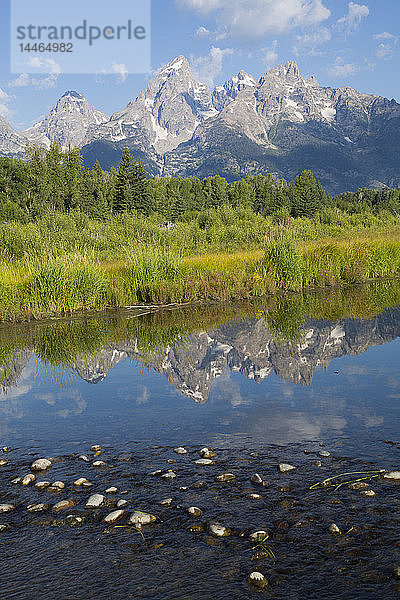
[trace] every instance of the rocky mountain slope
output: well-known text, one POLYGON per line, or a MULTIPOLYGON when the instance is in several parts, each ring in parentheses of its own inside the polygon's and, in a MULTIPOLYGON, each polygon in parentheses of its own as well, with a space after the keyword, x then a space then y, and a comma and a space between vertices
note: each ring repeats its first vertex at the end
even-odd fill
POLYGON ((0 153, 8 155, 18 154, 25 139, 45 146, 54 138, 65 147, 69 144, 81 146, 85 161, 90 166, 98 158, 105 169, 119 163, 123 147, 129 147, 153 175, 205 176, 218 174, 232 180, 251 174, 273 172, 276 176, 291 179, 304 169, 311 169, 329 191, 337 192, 362 186, 379 187, 383 185, 400 186, 400 106, 396 101, 373 95, 363 94, 349 87, 338 88, 320 87, 315 77, 303 78, 295 61, 290 61, 267 72, 257 81, 243 70, 212 92, 194 78, 186 58, 180 55, 162 68, 148 86, 147 90, 110 118, 91 107, 83 96, 75 92, 67 92, 47 116, 33 127, 19 135, 10 128, 3 134, 4 125, 0 120, 0 153))

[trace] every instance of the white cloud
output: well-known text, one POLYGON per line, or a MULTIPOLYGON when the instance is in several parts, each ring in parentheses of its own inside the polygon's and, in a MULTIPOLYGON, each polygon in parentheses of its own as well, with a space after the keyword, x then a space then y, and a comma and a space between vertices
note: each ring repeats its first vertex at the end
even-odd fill
POLYGON ((353 2, 349 2, 347 15, 338 20, 337 23, 338 28, 342 30, 347 34, 354 32, 359 26, 363 18, 366 18, 369 14, 369 10, 368 6, 364 5, 357 4, 353 2))
POLYGON ((229 48, 222 49, 212 46, 209 54, 201 57, 195 58, 191 57, 191 66, 193 73, 197 79, 207 84, 210 88, 214 88, 214 79, 221 73, 223 60, 225 57, 233 54, 233 50, 229 48))
POLYGON ((269 69, 275 65, 276 65, 278 59, 278 55, 277 51, 278 41, 274 40, 269 48, 263 48, 261 49, 263 64, 266 69, 269 69))
POLYGON ((220 31, 219 35, 225 35, 247 40, 256 40, 268 35, 275 35, 285 33, 298 27, 306 27, 316 25, 327 19, 332 12, 323 4, 324 0, 175 0, 178 5, 203 15, 214 15, 220 31))
POLYGON ((34 86, 37 89, 47 89, 55 87, 57 83, 59 75, 61 74, 61 68, 59 64, 52 59, 37 57, 30 57, 26 63, 28 67, 40 69, 49 74, 44 77, 39 77, 33 76, 27 73, 23 73, 8 84, 11 87, 26 87, 30 85, 34 86))
POLYGON ((327 68, 328 73, 333 77, 338 78, 349 77, 347 76, 354 75, 358 70, 359 72, 359 67, 354 63, 344 63, 343 59, 338 57, 333 65, 327 68))
POLYGON ((203 38, 209 36, 211 32, 206 28, 204 26, 200 26, 196 31, 195 33, 195 37, 203 38))
POLYGON ((381 43, 378 47, 375 54, 376 54, 377 58, 387 60, 393 57, 393 48, 390 44, 381 43))
POLYGON ((117 75, 117 83, 124 83, 127 78, 129 74, 128 70, 124 64, 119 64, 114 62, 113 64, 112 62, 112 72, 117 75))
POLYGON ((374 34, 373 37, 376 40, 393 40, 393 42, 397 43, 398 39, 398 37, 388 32, 383 32, 379 34, 374 34))
POLYGON ((3 118, 9 119, 13 117, 13 112, 8 106, 12 99, 12 97, 6 93, 3 89, 0 88, 0 116, 5 117, 3 118))
POLYGON ((314 56, 321 54, 317 49, 321 45, 330 41, 332 36, 330 30, 326 27, 320 27, 320 28, 313 30, 302 35, 296 36, 296 40, 294 46, 294 52, 297 54, 301 54, 302 51, 307 51, 308 54, 314 56))

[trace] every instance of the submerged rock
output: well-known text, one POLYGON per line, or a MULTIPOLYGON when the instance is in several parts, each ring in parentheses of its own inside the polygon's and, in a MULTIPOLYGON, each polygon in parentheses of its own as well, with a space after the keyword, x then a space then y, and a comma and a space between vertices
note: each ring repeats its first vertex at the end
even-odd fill
POLYGON ((168 498, 160 501, 159 504, 162 506, 170 506, 172 504, 173 500, 172 498, 168 498))
POLYGON ((101 446, 99 445, 92 445, 90 448, 91 451, 96 452, 97 452, 101 450, 101 446))
POLYGON ((281 473, 284 473, 292 471, 296 469, 296 467, 292 465, 286 463, 283 463, 279 464, 278 468, 281 473))
POLYGON ((400 480, 400 471, 393 471, 389 472, 385 472, 383 476, 385 479, 400 480))
POLYGON ((331 453, 327 451, 321 450, 323 451, 319 451, 318 454, 319 457, 326 458, 331 456, 331 453))
POLYGON ((67 515, 67 516, 65 520, 67 525, 71 526, 69 527, 74 527, 81 526, 84 522, 84 517, 79 516, 75 515, 67 515))
POLYGON ((188 508, 188 512, 191 516, 195 517, 199 517, 203 515, 203 511, 199 508, 194 506, 192 506, 188 508))
POLYGON ((250 574, 247 579, 248 583, 255 587, 259 589, 265 589, 268 585, 268 581, 262 573, 255 571, 251 573, 250 574))
POLYGON ((152 522, 156 521, 156 517, 154 515, 140 511, 135 511, 131 516, 129 519, 129 523, 136 526, 140 526, 152 523, 152 522))
POLYGON ((261 476, 257 473, 255 473, 251 478, 250 480, 253 484, 258 485, 263 485, 263 480, 261 476))
POLYGON ((176 447, 178 448, 174 448, 174 452, 181 455, 186 454, 187 454, 187 450, 183 447, 176 447))
POLYGON ((352 490, 358 490, 367 489, 369 486, 369 484, 365 482, 361 482, 355 482, 351 484, 348 485, 348 488, 352 490))
POLYGON ((104 518, 104 522, 109 523, 113 523, 119 520, 125 513, 125 511, 123 510, 115 510, 109 514, 104 518))
POLYGON ((329 532, 332 534, 336 535, 340 535, 341 533, 341 531, 338 526, 334 523, 332 523, 329 527, 329 532))
POLYGON ((226 537, 232 534, 230 528, 224 526, 218 523, 210 523, 208 527, 209 532, 213 535, 217 537, 226 537))
POLYGON ((35 487, 40 490, 42 490, 49 487, 50 486, 50 482, 48 481, 40 481, 35 483, 35 487))
POLYGON ((88 508, 100 508, 105 502, 105 497, 101 494, 93 494, 88 500, 86 504, 87 509, 88 508))
POLYGON ((35 481, 36 480, 36 476, 32 474, 27 474, 22 480, 22 485, 29 485, 35 481))
POLYGON ((213 458, 216 456, 216 452, 211 448, 207 447, 203 447, 199 452, 200 456, 207 459, 213 458))
POLYGON ((52 465, 51 461, 47 459, 37 459, 32 463, 31 468, 32 470, 37 471, 41 471, 49 469, 52 465))
POLYGON ((106 464, 104 461, 100 460, 97 460, 92 463, 94 467, 99 467, 106 466, 106 464))
POLYGON ((113 494, 118 492, 118 488, 114 486, 109 487, 111 488, 106 489, 105 493, 108 494, 113 494))
POLYGON ((161 478, 168 479, 173 479, 177 476, 175 472, 171 470, 169 470, 161 476, 163 477, 161 478))
POLYGON ((15 506, 11 504, 0 504, 0 513, 4 513, 13 511, 15 508, 15 506))
POLYGON ((59 502, 53 506, 53 511, 55 512, 59 512, 72 508, 76 505, 75 501, 71 499, 67 499, 59 502))
POLYGON ((38 504, 31 504, 27 506, 27 511, 30 512, 40 512, 49 510, 49 506, 48 504, 40 503, 38 504))
POLYGON ((9 461, 6 459, 1 459, 0 462, 0 467, 3 466, 9 465, 8 464, 9 461))
POLYGON ((88 458, 86 455, 80 455, 78 458, 83 461, 86 462, 90 462, 89 456, 88 458))
POLYGON ((234 480, 235 478, 236 480, 236 475, 235 475, 231 473, 224 473, 224 474, 216 476, 215 479, 216 482, 229 482, 234 480))
POLYGON ((123 499, 120 499, 117 503, 117 508, 122 508, 122 507, 127 505, 128 503, 128 501, 123 499))
POLYGON ((11 481, 12 484, 16 485, 22 483, 22 478, 20 477, 18 477, 12 480, 11 481))
POLYGON ((84 483, 88 483, 88 481, 87 479, 82 477, 74 481, 74 485, 79 487, 83 485, 84 483))
POLYGON ((254 532, 249 535, 249 539, 254 542, 262 542, 267 536, 268 538, 268 534, 266 531, 262 530, 259 530, 254 532))
POLYGON ((4 532, 10 529, 12 527, 8 524, 0 524, 0 533, 4 532))
POLYGON ((215 462, 210 459, 206 458, 202 458, 195 461, 195 464, 200 465, 213 465, 214 463, 215 462))
POLYGON ((370 489, 362 491, 361 490, 360 494, 365 497, 374 497, 376 494, 376 492, 370 489))

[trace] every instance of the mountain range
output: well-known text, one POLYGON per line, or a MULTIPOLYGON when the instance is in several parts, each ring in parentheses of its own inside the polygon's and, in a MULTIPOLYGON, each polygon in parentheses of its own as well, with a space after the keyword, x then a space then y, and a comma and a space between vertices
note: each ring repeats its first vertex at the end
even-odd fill
POLYGON ((400 187, 400 103, 380 96, 361 93, 349 87, 332 88, 320 86, 315 77, 303 78, 295 61, 290 61, 268 71, 258 80, 243 71, 212 91, 204 84, 196 80, 185 57, 178 56, 161 69, 149 84, 147 90, 110 117, 90 106, 85 97, 74 91, 66 92, 47 116, 26 131, 18 132, 0 117, 0 154, 6 156, 22 156, 27 141, 47 148, 53 139, 65 147, 80 146, 86 166, 92 166, 97 158, 105 170, 118 164, 124 147, 129 147, 135 157, 140 158, 151 175, 172 175, 205 177, 218 174, 232 181, 250 174, 269 173, 290 180, 303 170, 310 169, 329 192, 336 193, 359 187, 400 187))

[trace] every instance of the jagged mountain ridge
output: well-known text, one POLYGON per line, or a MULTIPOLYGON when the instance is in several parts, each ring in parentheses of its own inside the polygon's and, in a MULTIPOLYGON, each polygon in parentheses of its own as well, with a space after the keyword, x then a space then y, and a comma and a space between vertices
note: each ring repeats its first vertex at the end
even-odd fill
MULTIPOLYGON (((80 145, 86 162, 89 166, 98 158, 105 169, 118 164, 123 147, 129 146, 136 156, 142 159, 152 175, 204 176, 218 174, 232 180, 251 174, 272 172, 289 180, 304 169, 311 169, 330 192, 337 192, 361 186, 379 187, 383 185, 400 186, 400 106, 396 101, 369 94, 363 94, 349 87, 333 88, 319 86, 315 77, 303 78, 295 61, 290 61, 266 72, 258 82, 250 75, 243 71, 212 91, 194 78, 185 56, 178 56, 160 70, 148 86, 147 90, 110 118, 91 107, 83 96, 75 92, 67 92, 43 120, 22 134, 14 134, 46 146, 52 138, 64 145, 80 145)), ((13 145, 0 137, 0 153, 11 155, 15 149, 13 145)))

